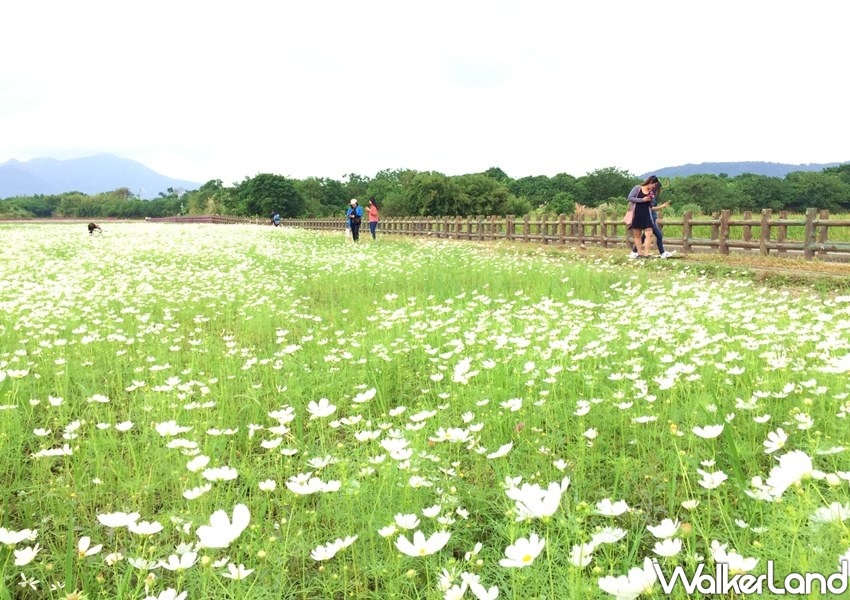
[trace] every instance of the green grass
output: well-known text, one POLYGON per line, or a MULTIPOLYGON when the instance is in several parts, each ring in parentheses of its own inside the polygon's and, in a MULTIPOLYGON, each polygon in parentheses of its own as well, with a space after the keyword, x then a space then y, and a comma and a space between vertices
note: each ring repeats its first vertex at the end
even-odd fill
POLYGON ((0 506, 0 527, 37 530, 37 538, 0 547, 0 598, 63 598, 77 589, 89 597, 156 597, 168 587, 198 598, 442 598, 440 573, 472 573, 507 598, 608 598, 598 578, 625 574, 652 554, 656 540, 647 528, 667 518, 679 520, 682 549, 674 558, 657 558, 664 568, 710 563, 712 540, 758 560, 757 574, 773 559, 777 573, 803 569, 833 573, 850 542, 846 520, 814 526, 809 517, 819 508, 847 502, 847 450, 832 450, 850 445, 847 367, 850 297, 824 293, 815 297, 762 286, 732 271, 701 272, 698 264, 640 263, 495 243, 487 246, 431 240, 363 240, 357 247, 337 235, 245 226, 114 224, 105 235, 89 237, 79 225, 0 226, 5 244, 0 249, 0 438, 5 449, 0 464, 6 492, 0 506), (570 478, 556 511, 547 517, 515 520, 521 508, 506 494, 506 477, 542 487, 570 478), (450 541, 434 554, 409 558, 394 546, 402 528, 387 538, 377 533, 399 514, 417 515, 421 532, 448 531, 450 541), (817 469, 768 501, 751 497, 754 476, 767 481, 781 454, 803 451, 817 469), (220 508, 230 516, 238 503, 249 507, 251 523, 227 548, 197 548, 197 531, 220 508), (524 569, 499 566, 508 546, 533 532, 545 539, 544 550, 524 569), (119 510, 162 524, 163 531, 147 535, 101 526, 97 516, 119 510), (156 562, 187 551, 198 552, 195 564, 182 571, 133 567, 128 558, 156 562), (291 492, 286 482, 306 472, 339 490, 303 495, 291 492), (206 468, 231 467, 237 478, 211 482, 186 466, 197 456, 210 457, 206 468), (311 559, 311 550, 350 535, 358 539, 327 561, 311 559), (571 548, 597 539, 589 566, 571 565, 571 548), (617 517, 596 514, 596 504, 623 499, 631 509, 617 517), (780 427, 789 435, 785 447, 766 455, 762 442, 780 427), (41 550, 30 563, 16 567, 14 551, 39 543, 41 550), (728 478, 713 490, 703 487, 698 470, 724 473, 728 478), (311 419, 309 404, 325 399, 337 407, 332 414, 311 419), (227 562, 254 570, 241 582, 225 578, 227 562), (703 440, 692 428, 723 424, 719 437, 703 440), (102 550, 80 557, 76 545, 84 535, 102 550), (609 526, 623 531, 613 543, 597 542, 609 526), (183 493, 207 482, 211 490, 191 500, 183 493), (71 455, 37 457, 42 451, 66 446, 71 455), (394 458, 384 445, 393 438, 404 446, 394 458), (168 435, 167 421, 191 429, 168 435), (506 443, 513 447, 502 457, 487 458, 506 443), (273 492, 259 488, 267 479, 277 483, 273 492))

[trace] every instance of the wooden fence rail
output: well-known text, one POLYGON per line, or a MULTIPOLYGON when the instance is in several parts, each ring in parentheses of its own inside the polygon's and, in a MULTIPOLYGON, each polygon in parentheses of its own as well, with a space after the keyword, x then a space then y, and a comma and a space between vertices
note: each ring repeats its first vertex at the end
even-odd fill
MULTIPOLYGON (((809 208, 804 215, 790 218, 784 210, 775 217, 771 209, 766 209, 756 216, 749 212, 734 218, 728 210, 705 217, 694 217, 690 211, 679 218, 658 218, 664 235, 664 246, 686 254, 697 252, 715 252, 727 255, 733 252, 749 252, 763 255, 798 256, 811 260, 816 257, 827 260, 850 261, 850 220, 830 220, 828 211, 809 208)), ((382 217, 379 227, 381 234, 484 241, 504 240, 551 245, 597 245, 607 248, 631 248, 631 236, 619 218, 612 219, 603 215, 543 215, 536 216, 400 217, 382 217)), ((182 222, 244 224, 271 224, 270 220, 206 215, 148 219, 152 222, 182 222)), ((282 219, 281 226, 323 231, 341 231, 345 225, 344 218, 308 218, 304 219, 282 219)))

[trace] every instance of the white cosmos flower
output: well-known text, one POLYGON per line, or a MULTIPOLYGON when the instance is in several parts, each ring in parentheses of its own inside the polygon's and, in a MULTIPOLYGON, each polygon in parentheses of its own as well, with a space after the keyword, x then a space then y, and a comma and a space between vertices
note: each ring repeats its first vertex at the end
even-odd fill
POLYGON ((83 536, 78 540, 77 551, 77 555, 81 558, 94 555, 100 552, 103 546, 100 544, 93 546, 90 545, 91 539, 87 536, 83 536))
POLYGON ((591 543, 585 543, 583 544, 572 546, 569 557, 569 560, 572 565, 579 568, 587 567, 593 561, 593 553, 597 547, 591 543))
POLYGON ((402 514, 400 513, 395 515, 394 520, 397 526, 403 529, 411 530, 416 528, 420 524, 420 520, 418 518, 415 514, 402 514))
POLYGON ((668 538, 655 543, 653 548, 653 552, 658 555, 664 557, 673 557, 680 553, 682 547, 682 543, 681 539, 670 539, 668 538))
POLYGON ((500 559, 499 563, 501 567, 512 568, 522 568, 531 565, 535 559, 541 552, 545 545, 545 540, 541 538, 535 533, 531 533, 528 538, 519 538, 505 549, 505 554, 506 558, 500 559))
POLYGON ((238 476, 238 471, 234 468, 226 466, 215 468, 208 468, 203 470, 201 474, 203 477, 209 481, 223 481, 236 479, 238 476))
POLYGON ((790 487, 798 483, 806 477, 812 477, 815 473, 811 458, 804 452, 797 450, 786 453, 779 458, 779 465, 772 468, 770 473, 764 485, 772 497, 780 497, 790 487))
POLYGON ((643 563, 643 567, 633 567, 626 575, 616 576, 608 576, 598 579, 598 585, 604 591, 613 595, 619 600, 633 600, 642 594, 650 594, 658 577, 654 568, 652 559, 646 557, 643 563))
POLYGON ((678 520, 674 521, 666 517, 658 526, 647 525, 647 528, 653 536, 659 539, 666 539, 671 538, 676 535, 680 527, 680 523, 678 520))
POLYGON ((561 482, 551 482, 546 490, 542 490, 538 484, 524 484, 519 488, 513 487, 506 490, 506 495, 515 502, 517 514, 516 520, 520 521, 528 519, 551 517, 558 509, 563 492, 567 489, 570 483, 569 477, 565 477, 561 482))
POLYGON ((276 484, 275 480, 271 479, 267 479, 259 483, 258 486, 261 491, 265 491, 270 492, 276 490, 276 484))
POLYGON ((122 560, 124 559, 123 555, 119 552, 113 552, 104 557, 104 562, 109 566, 114 566, 122 560))
POLYGON ((707 489, 715 489, 724 483, 729 478, 723 471, 708 472, 701 469, 697 469, 697 473, 703 477, 698 482, 701 486, 707 489))
POLYGON ((106 527, 111 528, 115 528, 126 527, 135 522, 139 519, 140 515, 139 513, 132 513, 117 512, 113 513, 98 514, 97 518, 100 523, 106 527))
POLYGON ((378 530, 379 535, 385 538, 392 536, 397 532, 397 527, 393 524, 383 527, 378 530))
POLYGON ((367 402, 371 400, 376 396, 377 391, 375 388, 371 388, 363 392, 357 394, 352 400, 353 403, 361 404, 367 402))
POLYGON ((337 407, 329 402, 328 398, 321 398, 318 402, 310 401, 307 408, 308 412, 310 412, 310 419, 324 418, 331 415, 336 411, 337 407))
POLYGON ((205 493, 212 489, 212 485, 208 483, 201 486, 196 487, 186 490, 182 494, 184 498, 188 500, 192 500, 196 499, 205 493))
POLYGON ((172 588, 168 588, 160 592, 159 596, 146 596, 143 600, 186 600, 188 592, 184 591, 179 593, 172 588))
POLYGON ((623 499, 613 503, 610 498, 605 498, 596 504, 596 512, 601 515, 614 517, 619 516, 630 510, 627 504, 623 499))
POLYGON ((200 540, 199 547, 212 548, 227 548, 247 527, 250 521, 250 514, 248 508, 243 504, 238 504, 234 507, 232 521, 224 510, 217 510, 210 518, 210 524, 198 527, 196 534, 200 540))
POLYGON ((809 517, 810 521, 817 524, 830 523, 839 523, 850 518, 850 504, 841 504, 837 502, 833 502, 829 506, 816 509, 813 514, 809 517))
POLYGON ((769 432, 767 438, 763 443, 765 453, 768 454, 775 452, 784 447, 787 441, 788 437, 782 428, 779 428, 775 431, 769 432))
POLYGON ((692 430, 695 435, 704 439, 712 439, 718 437, 722 432, 724 428, 723 424, 718 425, 711 425, 704 427, 693 427, 692 430))
POLYGON ((180 426, 173 420, 155 424, 155 429, 160 436, 164 437, 177 435, 191 431, 193 427, 187 426, 180 426))
POLYGON ((210 457, 202 454, 196 456, 187 463, 186 468, 191 472, 197 472, 205 468, 210 461, 210 457))
POLYGON ((485 456, 489 459, 494 459, 506 456, 509 453, 513 446, 513 441, 503 445, 495 451, 485 456))
POLYGON ((399 535, 396 541, 396 546, 400 552, 411 557, 426 556, 439 551, 446 545, 452 535, 446 531, 440 531, 433 533, 430 537, 426 538, 422 532, 418 530, 413 535, 413 541, 409 541, 404 535, 399 535))
POLYGON ((621 528, 606 527, 592 534, 590 543, 594 548, 602 544, 612 544, 618 542, 626 536, 627 532, 621 528))
POLYGON ((336 540, 325 545, 320 545, 311 551, 311 557, 316 561, 322 561, 331 559, 341 550, 351 545, 356 540, 358 536, 349 536, 344 539, 338 538, 336 540))
POLYGON ((34 546, 30 546, 14 550, 14 566, 25 566, 32 561, 41 549, 37 542, 34 546))
POLYGON ((227 563, 228 572, 220 574, 224 577, 235 580, 241 580, 247 578, 255 569, 247 569, 244 564, 235 565, 234 563, 227 563))
POLYGON ((159 522, 155 521, 150 522, 146 521, 138 521, 128 525, 128 530, 133 533, 139 535, 152 535, 158 533, 163 530, 163 526, 159 522))
POLYGON ((197 561, 198 556, 196 552, 189 551, 179 555, 173 554, 169 556, 167 560, 159 562, 159 566, 170 571, 181 571, 191 568, 197 561))
POLYGON ((727 544, 721 544, 716 540, 711 541, 711 553, 712 557, 716 563, 726 563, 729 567, 729 573, 733 575, 745 573, 753 570, 759 561, 755 558, 746 558, 735 552, 726 552, 727 544))

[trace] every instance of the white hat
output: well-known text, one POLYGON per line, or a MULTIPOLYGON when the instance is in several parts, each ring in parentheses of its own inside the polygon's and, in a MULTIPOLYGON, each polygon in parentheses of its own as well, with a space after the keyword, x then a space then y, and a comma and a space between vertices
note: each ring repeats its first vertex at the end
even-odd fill
POLYGON ((351 199, 350 202, 351 205, 357 204, 357 200, 355 199, 351 199))

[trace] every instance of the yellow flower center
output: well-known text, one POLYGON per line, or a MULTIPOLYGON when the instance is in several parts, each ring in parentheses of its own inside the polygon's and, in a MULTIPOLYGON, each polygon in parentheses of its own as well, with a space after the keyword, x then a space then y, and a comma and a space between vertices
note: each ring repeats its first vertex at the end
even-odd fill
POLYGON ((522 557, 522 562, 525 563, 530 563, 533 559, 531 555, 529 554, 527 554, 522 557))

